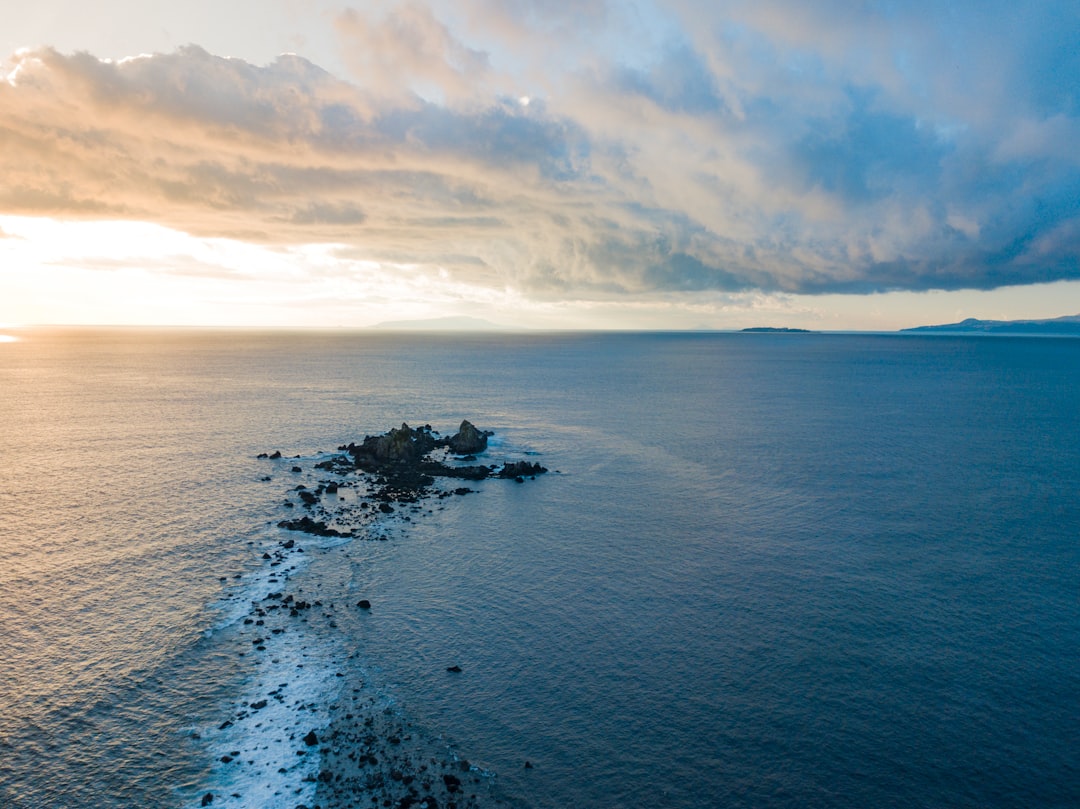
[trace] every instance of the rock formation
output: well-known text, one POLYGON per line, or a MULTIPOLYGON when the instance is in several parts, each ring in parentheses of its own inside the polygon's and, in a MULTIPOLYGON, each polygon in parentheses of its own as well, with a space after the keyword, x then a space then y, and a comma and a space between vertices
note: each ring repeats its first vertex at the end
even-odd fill
MULTIPOLYGON (((371 500, 360 504, 360 509, 387 514, 395 513, 394 503, 415 504, 428 497, 472 493, 466 486, 444 491, 434 488, 437 479, 446 478, 478 481, 491 477, 513 479, 520 483, 549 471, 539 464, 521 461, 492 465, 449 463, 450 456, 463 456, 466 462, 473 460, 471 456, 486 451, 490 431, 480 430, 467 420, 463 420, 456 434, 448 438, 441 436, 428 425, 412 428, 406 423, 383 434, 366 436, 359 444, 351 443, 338 447, 340 454, 316 463, 316 469, 344 476, 357 475, 363 478, 371 500)), ((322 493, 337 493, 344 483, 332 480, 322 482, 314 492, 301 485, 294 489, 304 508, 314 515, 278 522, 280 527, 326 537, 359 535, 332 527, 333 517, 327 510, 332 503, 321 498, 322 493)))

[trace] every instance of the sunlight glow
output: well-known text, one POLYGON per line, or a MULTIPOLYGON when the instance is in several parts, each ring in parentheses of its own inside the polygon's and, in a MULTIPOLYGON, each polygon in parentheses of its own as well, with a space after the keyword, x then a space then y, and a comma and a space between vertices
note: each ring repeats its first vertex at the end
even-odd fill
POLYGON ((28 54, 32 51, 28 48, 19 48, 13 55, 12 60, 16 65, 8 72, 4 74, 4 80, 12 87, 17 86, 18 82, 18 75, 28 67, 36 66, 41 64, 41 60, 35 57, 29 57, 28 54))
POLYGON ((354 247, 340 244, 267 246, 220 238, 202 238, 158 225, 139 222, 72 222, 45 218, 0 216, 0 325, 83 324, 283 327, 363 327, 386 321, 469 316, 517 327, 554 329, 736 329, 753 326, 787 326, 821 330, 887 330, 973 318, 1008 319, 1055 317, 1080 310, 1080 281, 983 291, 901 292, 876 295, 798 295, 760 291, 669 293, 648 299, 616 296, 610 300, 534 300, 514 286, 494 287, 465 278, 440 265, 380 263, 357 255, 354 247))

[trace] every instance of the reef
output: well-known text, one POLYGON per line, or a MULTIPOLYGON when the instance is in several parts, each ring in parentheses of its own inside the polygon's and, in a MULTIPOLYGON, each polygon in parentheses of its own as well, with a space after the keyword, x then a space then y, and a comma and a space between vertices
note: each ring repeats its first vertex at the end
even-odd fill
MULTIPOLYGON (((261 481, 289 482, 284 506, 296 515, 276 525, 307 537, 281 533, 262 552, 263 569, 249 579, 263 582, 234 627, 241 657, 250 660, 252 679, 238 698, 191 737, 212 746, 215 752, 208 781, 191 790, 189 806, 237 806, 266 805, 336 809, 377 806, 399 809, 487 809, 514 805, 501 794, 493 773, 458 756, 440 736, 414 726, 355 662, 358 654, 350 638, 365 630, 382 607, 368 598, 344 600, 336 578, 313 574, 294 581, 294 574, 307 567, 333 571, 350 558, 350 539, 382 540, 397 534, 388 528, 434 511, 432 501, 474 493, 465 484, 492 478, 524 482, 549 471, 540 464, 518 459, 480 463, 492 435, 465 420, 453 435, 443 437, 429 425, 411 429, 407 424, 315 456, 285 456, 279 451, 259 454, 272 474, 260 475, 261 481)), ((468 678, 468 671, 452 659, 440 665, 448 678, 468 678)))
MULTIPOLYGON (((365 436, 362 442, 338 446, 338 453, 315 463, 315 469, 335 476, 322 481, 313 490, 301 485, 294 490, 300 506, 309 513, 277 523, 280 527, 319 536, 366 536, 365 528, 375 514, 391 514, 404 505, 415 505, 426 499, 468 494, 474 491, 466 486, 442 487, 437 481, 479 481, 489 478, 509 479, 521 483, 549 471, 540 464, 524 460, 490 464, 475 463, 477 455, 486 451, 491 432, 479 429, 465 419, 455 434, 443 437, 428 424, 414 428, 405 423, 382 434, 365 436), (354 488, 357 494, 346 507, 344 499, 337 496, 342 488, 354 488), (333 495, 333 503, 327 503, 327 495, 333 495)), ((290 499, 285 504, 291 508, 298 504, 290 499)), ((277 452, 264 458, 282 457, 277 452)), ((293 472, 302 471, 301 467, 292 467, 293 472)))

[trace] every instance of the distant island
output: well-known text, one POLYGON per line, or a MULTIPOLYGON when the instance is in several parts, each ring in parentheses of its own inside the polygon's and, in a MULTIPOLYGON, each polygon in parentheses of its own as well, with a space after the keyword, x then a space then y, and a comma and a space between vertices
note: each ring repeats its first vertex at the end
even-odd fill
POLYGON ((901 331, 907 333, 995 334, 1014 335, 1069 335, 1080 336, 1080 314, 1050 319, 1034 320, 1020 320, 1004 321, 969 318, 957 323, 921 326, 903 329, 901 331))
POLYGON ((390 321, 381 322, 368 327, 374 330, 401 331, 516 331, 521 329, 497 324, 480 318, 465 316, 449 316, 427 319, 390 321))
POLYGON ((740 330, 744 333, 811 333, 811 330, 799 328, 779 327, 750 327, 740 330))

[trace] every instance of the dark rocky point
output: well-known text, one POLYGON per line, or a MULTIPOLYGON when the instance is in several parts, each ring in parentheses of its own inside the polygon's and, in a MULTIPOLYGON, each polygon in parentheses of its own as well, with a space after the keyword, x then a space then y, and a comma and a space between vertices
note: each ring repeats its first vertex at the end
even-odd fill
POLYGON ((487 439, 492 433, 488 431, 480 431, 467 420, 463 420, 459 428, 459 432, 447 440, 447 444, 452 452, 459 455, 473 455, 483 452, 487 447, 487 439))

